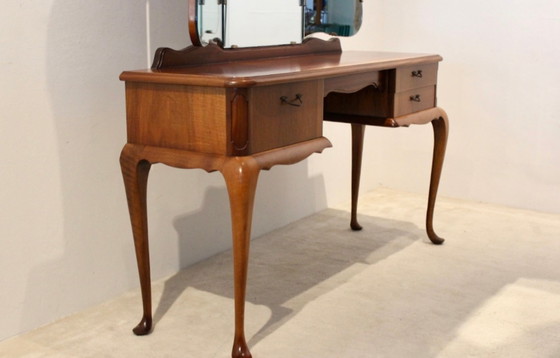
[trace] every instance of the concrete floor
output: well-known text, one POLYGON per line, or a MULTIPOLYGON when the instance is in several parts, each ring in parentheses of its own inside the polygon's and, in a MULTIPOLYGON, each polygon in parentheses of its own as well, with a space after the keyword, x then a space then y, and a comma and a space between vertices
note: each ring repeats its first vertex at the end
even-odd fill
MULTIPOLYGON (((331 208, 259 238, 252 245, 246 319, 248 341, 255 358, 295 357, 315 358, 428 357, 560 357, 560 216, 441 198, 436 208, 436 231, 447 240, 442 247, 430 244, 423 230, 425 197, 381 188, 362 196, 360 204, 362 232, 348 230, 348 207, 331 208)), ((153 284, 156 328, 150 336, 136 337, 130 332, 142 313, 138 291, 131 292, 104 304, 24 335, 0 343, 0 357, 198 357, 229 357, 232 340, 233 315, 230 252, 226 252, 153 284)))

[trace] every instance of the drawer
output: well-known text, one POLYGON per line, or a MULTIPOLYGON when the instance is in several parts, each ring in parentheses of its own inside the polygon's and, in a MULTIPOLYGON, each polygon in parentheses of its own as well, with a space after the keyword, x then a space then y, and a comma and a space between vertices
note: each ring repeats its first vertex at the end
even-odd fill
POLYGON ((149 83, 126 82, 127 119, 127 139, 129 143, 168 148, 216 154, 226 154, 228 149, 226 101, 226 90, 221 88, 149 83))
POLYGON ((420 65, 400 68, 396 69, 395 86, 394 92, 402 92, 417 88, 424 87, 437 84, 437 77, 438 63, 434 64, 420 65))
POLYGON ((411 113, 416 112, 430 108, 435 107, 436 96, 435 95, 436 87, 433 85, 420 88, 416 88, 411 90, 398 93, 395 94, 394 103, 394 109, 393 117, 397 117, 411 113))
MULTIPOLYGON (((370 86, 353 93, 339 93, 333 92, 328 94, 325 99, 324 112, 341 115, 360 116, 382 118, 393 118, 428 109, 436 106, 436 88, 438 63, 432 63, 379 71, 379 87, 370 86)), ((344 121, 343 116, 332 116, 344 121)))
POLYGON ((314 139, 322 136, 323 98, 323 81, 306 81, 301 82, 249 88, 247 96, 248 100, 248 140, 246 154, 250 154, 285 146, 308 140, 314 139))

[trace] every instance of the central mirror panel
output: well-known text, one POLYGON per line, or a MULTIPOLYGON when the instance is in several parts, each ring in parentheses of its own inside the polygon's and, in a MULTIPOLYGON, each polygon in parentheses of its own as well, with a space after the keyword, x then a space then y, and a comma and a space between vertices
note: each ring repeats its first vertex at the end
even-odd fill
POLYGON ((228 0, 226 7, 226 19, 224 47, 246 47, 279 45, 301 43, 303 36, 303 8, 300 0, 228 0))
POLYGON ((271 46, 301 43, 304 37, 315 32, 322 32, 335 36, 352 36, 359 30, 362 20, 362 0, 210 0, 189 0, 194 5, 189 8, 196 13, 194 17, 196 34, 190 33, 195 45, 206 45, 213 41, 224 48, 267 46, 271 46))

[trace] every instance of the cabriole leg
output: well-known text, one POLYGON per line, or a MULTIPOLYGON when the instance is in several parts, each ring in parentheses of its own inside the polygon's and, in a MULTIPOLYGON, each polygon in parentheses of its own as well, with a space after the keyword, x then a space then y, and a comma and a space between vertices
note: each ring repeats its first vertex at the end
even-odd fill
POLYGON ((148 232, 147 217, 146 195, 148 176, 151 164, 148 162, 128 153, 126 146, 121 153, 120 161, 125 187, 133 234, 137 262, 141 288, 143 307, 143 315, 141 321, 132 331, 137 335, 146 335, 150 333, 152 329, 151 286, 149 254, 148 232))
POLYGON ((365 125, 353 123, 351 124, 352 132, 352 173, 351 196, 351 221, 350 225, 352 230, 357 231, 362 230, 362 226, 357 222, 357 209, 359 193, 360 180, 363 148, 365 125))
POLYGON ((434 146, 432 167, 430 184, 426 222, 426 228, 429 239, 435 244, 441 244, 445 241, 435 233, 433 227, 433 217, 435 204, 443 165, 445 154, 448 135, 449 123, 446 117, 442 116, 432 121, 434 133, 434 146))
POLYGON ((252 157, 235 157, 228 160, 224 165, 221 171, 226 182, 230 203, 232 222, 233 255, 234 267, 234 294, 235 316, 235 333, 232 354, 232 358, 248 358, 252 357, 246 342, 244 330, 244 316, 250 240, 253 207, 257 182, 260 169, 252 157))

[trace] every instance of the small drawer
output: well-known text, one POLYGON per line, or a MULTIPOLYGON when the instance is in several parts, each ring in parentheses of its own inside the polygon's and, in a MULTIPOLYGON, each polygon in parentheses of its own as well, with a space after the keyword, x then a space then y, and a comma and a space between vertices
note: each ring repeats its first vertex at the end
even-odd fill
POLYGON ((395 92, 402 92, 417 88, 425 87, 431 85, 435 85, 437 82, 437 77, 438 63, 433 64, 421 65, 400 68, 396 69, 395 92))
POLYGON ((430 108, 435 107, 435 99, 436 101, 435 93, 436 87, 432 85, 420 88, 416 88, 408 91, 397 93, 395 94, 394 103, 394 111, 393 116, 397 117, 430 108))
POLYGON ((306 81, 301 82, 269 86, 255 87, 249 89, 248 100, 249 134, 248 153, 255 153, 289 145, 308 140, 314 139, 322 136, 322 125, 323 109, 322 105, 323 95, 323 81, 306 81))

